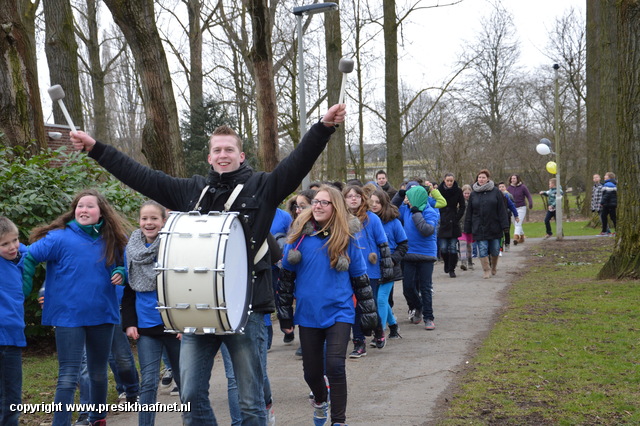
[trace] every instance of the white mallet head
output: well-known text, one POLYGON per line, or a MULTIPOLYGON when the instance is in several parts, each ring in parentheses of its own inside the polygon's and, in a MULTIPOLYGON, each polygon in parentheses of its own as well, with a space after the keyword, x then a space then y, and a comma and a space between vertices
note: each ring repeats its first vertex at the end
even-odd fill
POLYGON ((49 87, 48 92, 50 97, 54 102, 64 98, 66 96, 65 95, 64 91, 60 85, 56 85, 49 87))
POLYGON ((354 59, 344 57, 340 59, 338 66, 339 71, 343 73, 342 81, 338 103, 340 104, 344 103, 344 97, 346 85, 347 74, 352 72, 354 68, 354 59))
POLYGON ((49 87, 48 92, 53 102, 57 101, 64 115, 68 125, 71 131, 75 131, 76 128, 67 110, 63 101, 62 100, 65 96, 64 91, 60 85, 56 85, 49 87))

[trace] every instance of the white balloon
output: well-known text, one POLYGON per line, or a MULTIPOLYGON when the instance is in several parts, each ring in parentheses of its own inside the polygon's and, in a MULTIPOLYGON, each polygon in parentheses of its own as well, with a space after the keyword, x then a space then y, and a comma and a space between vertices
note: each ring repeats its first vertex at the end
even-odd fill
POLYGON ((540 143, 544 144, 550 147, 551 147, 551 141, 547 138, 542 138, 540 141, 540 143))
POLYGON ((543 143, 541 143, 536 146, 536 150, 538 154, 543 155, 547 155, 551 153, 550 147, 543 143))

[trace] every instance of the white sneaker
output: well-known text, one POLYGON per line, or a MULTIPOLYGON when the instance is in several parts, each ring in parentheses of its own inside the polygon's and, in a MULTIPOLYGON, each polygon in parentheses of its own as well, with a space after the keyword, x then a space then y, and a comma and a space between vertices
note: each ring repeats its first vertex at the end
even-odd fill
POLYGON ((415 309, 411 310, 408 311, 409 316, 408 317, 409 321, 411 321, 415 315, 415 309))
POLYGON ((274 414, 273 402, 266 407, 267 413, 267 425, 270 426, 275 426, 276 422, 275 413, 274 414))
POLYGON ((171 369, 164 369, 161 375, 161 379, 160 386, 162 388, 167 388, 167 387, 171 386, 173 380, 172 371, 171 369))

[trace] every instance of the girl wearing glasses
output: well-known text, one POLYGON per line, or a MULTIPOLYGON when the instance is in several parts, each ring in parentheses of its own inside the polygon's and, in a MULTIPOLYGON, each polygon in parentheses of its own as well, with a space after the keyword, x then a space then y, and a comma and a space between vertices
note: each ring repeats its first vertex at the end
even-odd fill
POLYGON ((322 185, 311 202, 311 208, 302 211, 292 225, 284 252, 283 267, 280 279, 278 316, 283 333, 292 332, 294 323, 298 325, 301 345, 304 377, 314 396, 311 402, 314 409, 314 424, 327 424, 330 416, 331 424, 344 424, 346 420, 347 391, 345 361, 351 327, 356 319, 353 298, 354 294, 362 314, 360 318, 362 328, 370 330, 376 326, 378 321, 375 303, 367 274, 367 265, 355 237, 359 227, 350 214, 341 193, 336 188, 322 185), (324 378, 325 370, 325 341, 326 345, 326 374, 331 391, 330 399, 324 378), (294 297, 296 301, 295 315, 292 306, 294 297))
MULTIPOLYGON (((379 279, 384 283, 391 281, 393 277, 393 265, 386 235, 380 218, 369 209, 369 198, 362 187, 355 185, 349 185, 343 191, 349 211, 360 221, 362 227, 356 236, 358 244, 362 251, 367 264, 367 271, 375 299, 377 299, 379 279)), ((366 355, 366 348, 365 335, 356 320, 353 329, 353 336, 354 350, 350 353, 349 358, 359 358, 366 355)), ((376 327, 373 343, 378 349, 382 349, 386 343, 385 337, 381 324, 376 327)), ((360 314, 357 309, 356 315, 360 314)))
POLYGON ((311 206, 311 201, 315 196, 317 191, 313 189, 307 189, 301 191, 296 195, 290 198, 288 205, 288 210, 294 220, 297 218, 300 213, 311 206))

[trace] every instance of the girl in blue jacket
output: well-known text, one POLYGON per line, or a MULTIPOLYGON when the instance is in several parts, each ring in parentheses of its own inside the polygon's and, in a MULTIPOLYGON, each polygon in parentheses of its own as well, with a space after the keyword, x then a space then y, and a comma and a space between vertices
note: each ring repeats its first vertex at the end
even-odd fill
POLYGON ((375 303, 367 274, 367 266, 355 239, 358 223, 355 227, 350 224, 351 218, 342 195, 336 188, 322 185, 312 201, 312 208, 304 210, 293 223, 284 251, 279 291, 278 316, 283 332, 292 332, 294 323, 298 325, 302 354, 304 378, 313 393, 314 425, 344 424, 346 419, 347 390, 345 361, 351 326, 356 320, 353 296, 362 311, 360 321, 363 329, 371 331, 378 323, 375 303), (327 377, 331 391, 330 399, 324 378, 325 362, 327 377), (296 301, 295 316, 292 307, 294 297, 296 301), (327 423, 330 412, 331 423, 327 423), (326 362, 324 356, 326 343, 326 362))
POLYGON ((399 212, 396 206, 391 203, 389 197, 386 192, 379 188, 371 194, 369 203, 372 212, 376 214, 381 220, 388 241, 394 272, 393 276, 391 280, 379 283, 377 300, 378 310, 382 329, 389 323, 389 333, 388 337, 392 339, 397 339, 401 337, 398 332, 398 324, 390 305, 391 294, 395 280, 400 282, 403 278, 401 264, 401 260, 406 253, 408 248, 408 244, 407 237, 402 224, 399 220, 399 212))
POLYGON ((0 217, 0 425, 17 426, 20 411, 10 409, 12 405, 21 403, 22 378, 22 348, 26 346, 26 341, 24 333, 25 324, 24 319, 24 297, 22 283, 22 268, 26 247, 19 242, 19 234, 18 229, 12 221, 5 217, 0 217))
MULTIPOLYGON (((362 187, 355 185, 349 185, 342 190, 350 213, 354 215, 361 223, 361 229, 356 235, 356 239, 367 265, 367 271, 375 300, 378 295, 378 284, 381 277, 385 283, 393 277, 393 264, 385 232, 379 217, 369 209, 368 196, 362 187)), ((359 358, 366 355, 365 335, 359 326, 359 321, 355 321, 353 329, 353 336, 354 350, 350 353, 349 358, 359 358)), ((374 331, 375 335, 373 343, 380 349, 384 348, 386 341, 382 328, 379 323, 374 331)), ((356 310, 356 316, 360 316, 360 312, 356 310)))
MULTIPOLYGON (((122 265, 128 225, 124 219, 113 209, 103 195, 92 189, 86 189, 75 196, 69 211, 61 215, 50 224, 34 229, 31 234, 31 242, 25 262, 25 279, 29 287, 37 262, 47 262, 42 324, 54 326, 59 368, 54 403, 62 403, 63 410, 73 401, 85 345, 90 383, 91 404, 106 404, 108 383, 107 366, 115 324, 120 324, 119 308, 114 285, 122 285, 124 271, 122 265)), ((54 412, 53 426, 68 426, 71 422, 72 411, 54 412)), ((106 411, 90 413, 89 419, 92 425, 106 425, 106 411)))
MULTIPOLYGON (((179 355, 180 349, 180 335, 166 333, 160 313, 157 309, 158 301, 156 277, 158 273, 153 269, 158 258, 159 241, 158 236, 167 219, 166 209, 155 201, 147 201, 141 205, 139 213, 139 228, 133 232, 126 247, 125 256, 125 264, 128 281, 125 287, 122 305, 123 326, 128 337, 137 340, 137 344, 141 375, 140 405, 156 404, 159 372, 163 349, 167 351, 176 385, 180 387, 179 355)), ((138 415, 140 426, 152 426, 155 422, 155 411, 142 411, 138 415)))

